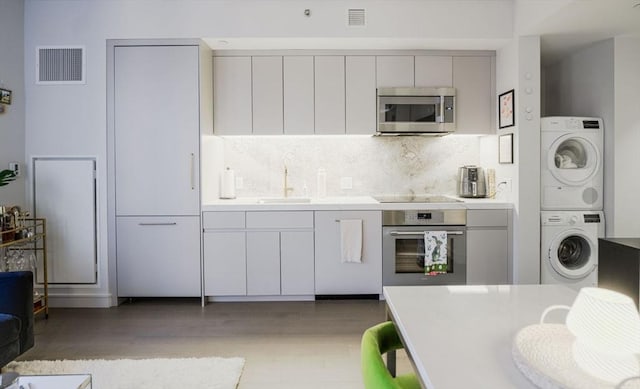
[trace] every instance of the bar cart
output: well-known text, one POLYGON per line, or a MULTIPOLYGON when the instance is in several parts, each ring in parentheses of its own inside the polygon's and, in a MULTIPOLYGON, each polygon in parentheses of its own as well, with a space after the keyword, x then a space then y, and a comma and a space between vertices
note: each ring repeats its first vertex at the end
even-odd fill
POLYGON ((2 229, 0 236, 0 259, 3 270, 7 271, 22 270, 30 270, 34 272, 34 314, 44 313, 46 319, 48 316, 48 286, 47 263, 46 230, 46 219, 42 218, 20 218, 13 229, 2 229), (41 286, 37 286, 37 276, 36 278, 37 260, 39 254, 42 259, 42 281, 41 286), (41 289, 42 293, 38 290, 41 289))

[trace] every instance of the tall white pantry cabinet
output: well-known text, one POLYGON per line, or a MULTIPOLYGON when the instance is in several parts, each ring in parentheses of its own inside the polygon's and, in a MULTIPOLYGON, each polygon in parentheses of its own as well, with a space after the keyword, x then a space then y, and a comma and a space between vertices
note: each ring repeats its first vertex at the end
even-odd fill
POLYGON ((117 297, 201 297, 200 212, 200 135, 212 130, 212 85, 211 52, 197 40, 147 41, 126 41, 111 41, 113 90, 110 96, 112 122, 110 137, 112 145, 109 151, 111 160, 110 191, 114 204, 110 210, 114 215, 117 297))

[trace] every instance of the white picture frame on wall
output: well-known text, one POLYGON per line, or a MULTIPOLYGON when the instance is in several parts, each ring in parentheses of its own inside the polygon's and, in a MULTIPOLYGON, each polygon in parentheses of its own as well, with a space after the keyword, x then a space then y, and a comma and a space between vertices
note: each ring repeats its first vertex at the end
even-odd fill
POLYGON ((499 164, 513 164, 513 135, 511 132, 510 134, 500 135, 499 138, 499 164))
POLYGON ((498 114, 499 127, 500 129, 515 126, 514 99, 514 89, 513 89, 499 95, 498 101, 499 115, 498 114))

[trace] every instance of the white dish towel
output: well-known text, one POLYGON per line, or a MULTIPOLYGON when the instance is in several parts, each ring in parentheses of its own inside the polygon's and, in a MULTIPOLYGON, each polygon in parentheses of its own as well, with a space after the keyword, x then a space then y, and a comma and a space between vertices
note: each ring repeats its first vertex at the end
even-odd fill
POLYGON ((425 247, 425 275, 433 275, 442 274, 447 272, 447 235, 446 231, 425 231, 424 237, 425 247))
POLYGON ((342 263, 362 263, 362 227, 363 223, 361 219, 344 219, 339 221, 340 225, 341 256, 342 263))

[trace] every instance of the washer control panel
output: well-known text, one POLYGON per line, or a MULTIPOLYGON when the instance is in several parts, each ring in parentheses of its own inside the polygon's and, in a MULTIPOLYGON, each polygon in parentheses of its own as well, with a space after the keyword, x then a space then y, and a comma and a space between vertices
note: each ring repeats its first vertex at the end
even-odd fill
POLYGON ((596 213, 594 214, 584 214, 584 222, 587 223, 601 223, 601 219, 600 214, 596 213))
POLYGON ((579 212, 562 211, 558 212, 545 212, 541 219, 542 226, 559 225, 557 226, 568 225, 577 225, 595 223, 603 223, 601 212, 579 212))

